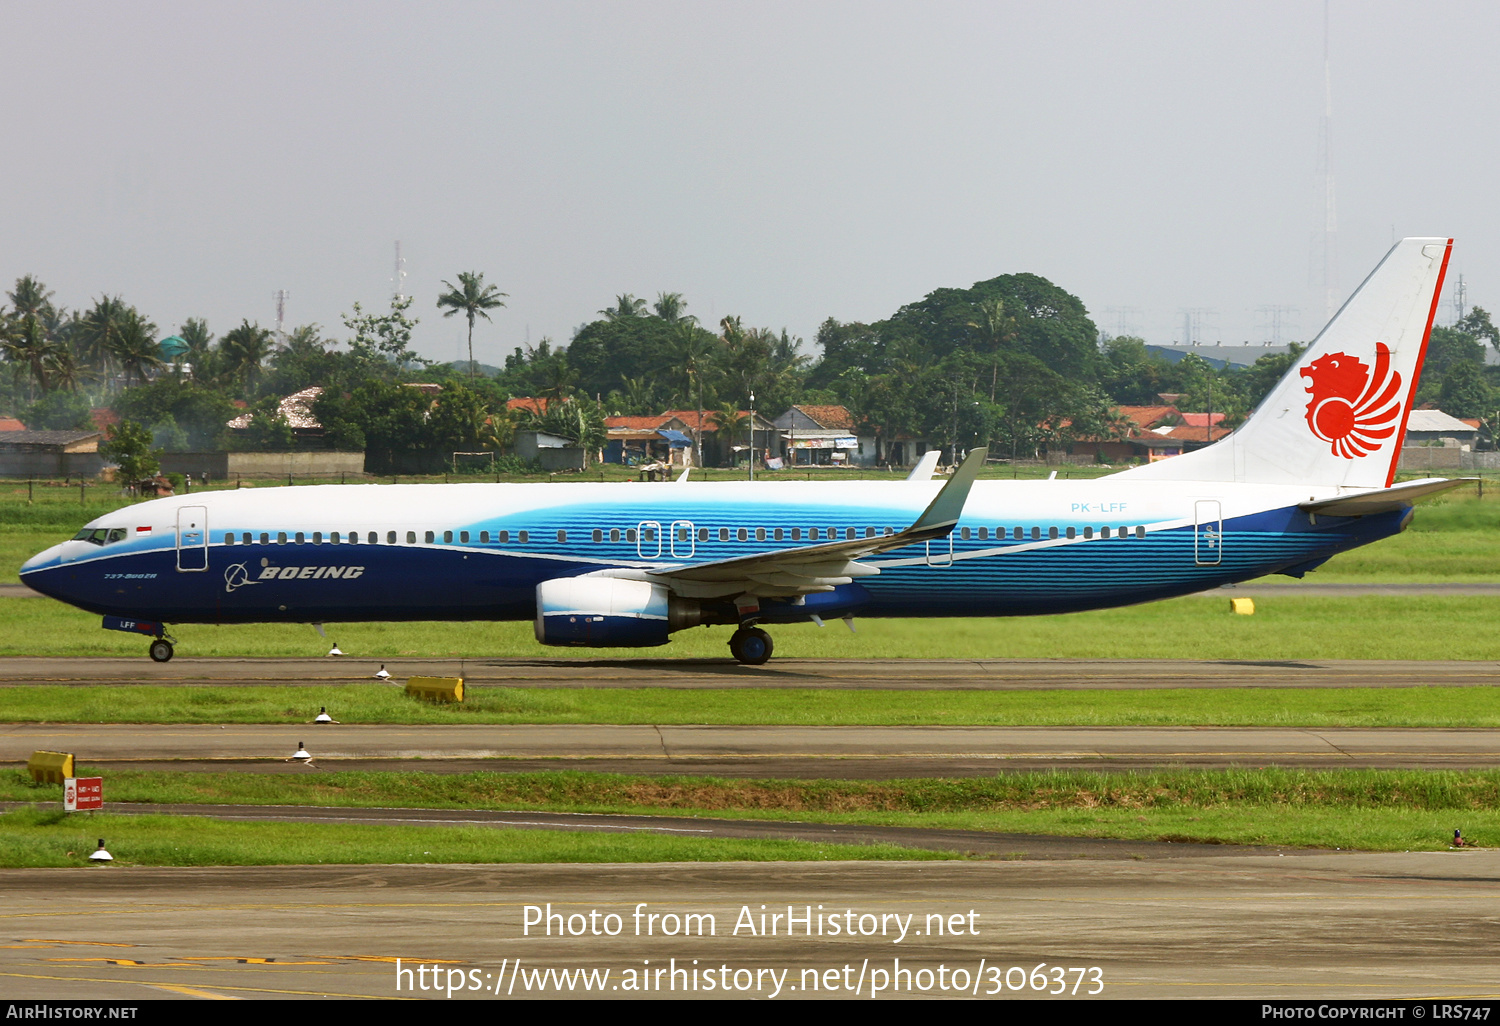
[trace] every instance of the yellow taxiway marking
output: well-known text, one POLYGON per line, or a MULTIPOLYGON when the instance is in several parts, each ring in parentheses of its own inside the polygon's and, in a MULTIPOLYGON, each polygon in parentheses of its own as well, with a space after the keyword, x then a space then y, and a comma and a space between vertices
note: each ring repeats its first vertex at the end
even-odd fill
POLYGON ((29 944, 64 945, 119 947, 134 947, 138 945, 129 943, 86 941, 47 939, 28 939, 22 939, 29 944))
POLYGON ((219 994, 180 985, 168 984, 150 984, 158 989, 179 993, 187 996, 213 1000, 244 1000, 236 996, 219 994))
MULTIPOLYGON (((163 981, 123 980, 116 978, 93 978, 61 976, 45 974, 0 973, 0 977, 24 978, 63 982, 128 983, 132 985, 173 988, 181 985, 163 981)), ((387 995, 376 995, 320 991, 294 990, 262 987, 224 986, 215 985, 218 989, 258 993, 345 998, 361 998, 390 997, 387 995)))

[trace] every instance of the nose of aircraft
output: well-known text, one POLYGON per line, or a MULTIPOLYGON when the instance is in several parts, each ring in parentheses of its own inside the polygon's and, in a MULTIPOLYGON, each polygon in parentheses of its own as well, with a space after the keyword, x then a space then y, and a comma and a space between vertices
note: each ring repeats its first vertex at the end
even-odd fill
POLYGON ((64 548, 68 543, 64 542, 53 546, 33 556, 22 564, 19 573, 22 582, 34 590, 51 595, 52 591, 47 584, 48 575, 45 571, 60 564, 64 548))

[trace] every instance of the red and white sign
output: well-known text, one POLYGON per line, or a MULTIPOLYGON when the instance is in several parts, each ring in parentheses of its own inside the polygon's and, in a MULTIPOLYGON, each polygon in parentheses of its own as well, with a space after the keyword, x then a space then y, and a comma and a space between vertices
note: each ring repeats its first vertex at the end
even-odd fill
POLYGON ((102 810, 102 777, 91 778, 64 778, 64 807, 67 812, 79 811, 102 810))

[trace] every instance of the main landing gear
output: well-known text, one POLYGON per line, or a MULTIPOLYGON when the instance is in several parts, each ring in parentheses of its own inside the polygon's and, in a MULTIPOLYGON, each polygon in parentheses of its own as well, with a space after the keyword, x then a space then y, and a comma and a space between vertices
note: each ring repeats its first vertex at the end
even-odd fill
POLYGON ((771 636, 759 627, 742 627, 734 632, 729 642, 731 653, 740 663, 751 665, 761 665, 768 661, 772 654, 774 646, 771 636))
POLYGON ((158 637, 151 644, 149 648, 149 655, 152 660, 159 663, 168 662, 173 657, 174 647, 171 641, 164 637, 158 637))

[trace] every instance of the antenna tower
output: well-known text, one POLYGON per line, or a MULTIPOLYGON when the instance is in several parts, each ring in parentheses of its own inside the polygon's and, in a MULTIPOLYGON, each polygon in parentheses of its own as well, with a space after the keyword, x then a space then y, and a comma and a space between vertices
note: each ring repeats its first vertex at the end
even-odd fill
POLYGON ((1455 325, 1464 319, 1466 311, 1467 287, 1463 275, 1459 274, 1453 290, 1452 300, 1454 309, 1455 325))
POLYGON ((274 296, 276 307, 276 327, 275 332, 278 345, 284 346, 286 337, 284 329, 285 317, 285 305, 290 293, 284 289, 280 289, 275 292, 274 296))
POLYGON ((393 285, 393 295, 396 300, 401 300, 405 298, 404 291, 404 280, 406 276, 405 262, 401 254, 401 243, 398 239, 395 243, 395 255, 393 285))

